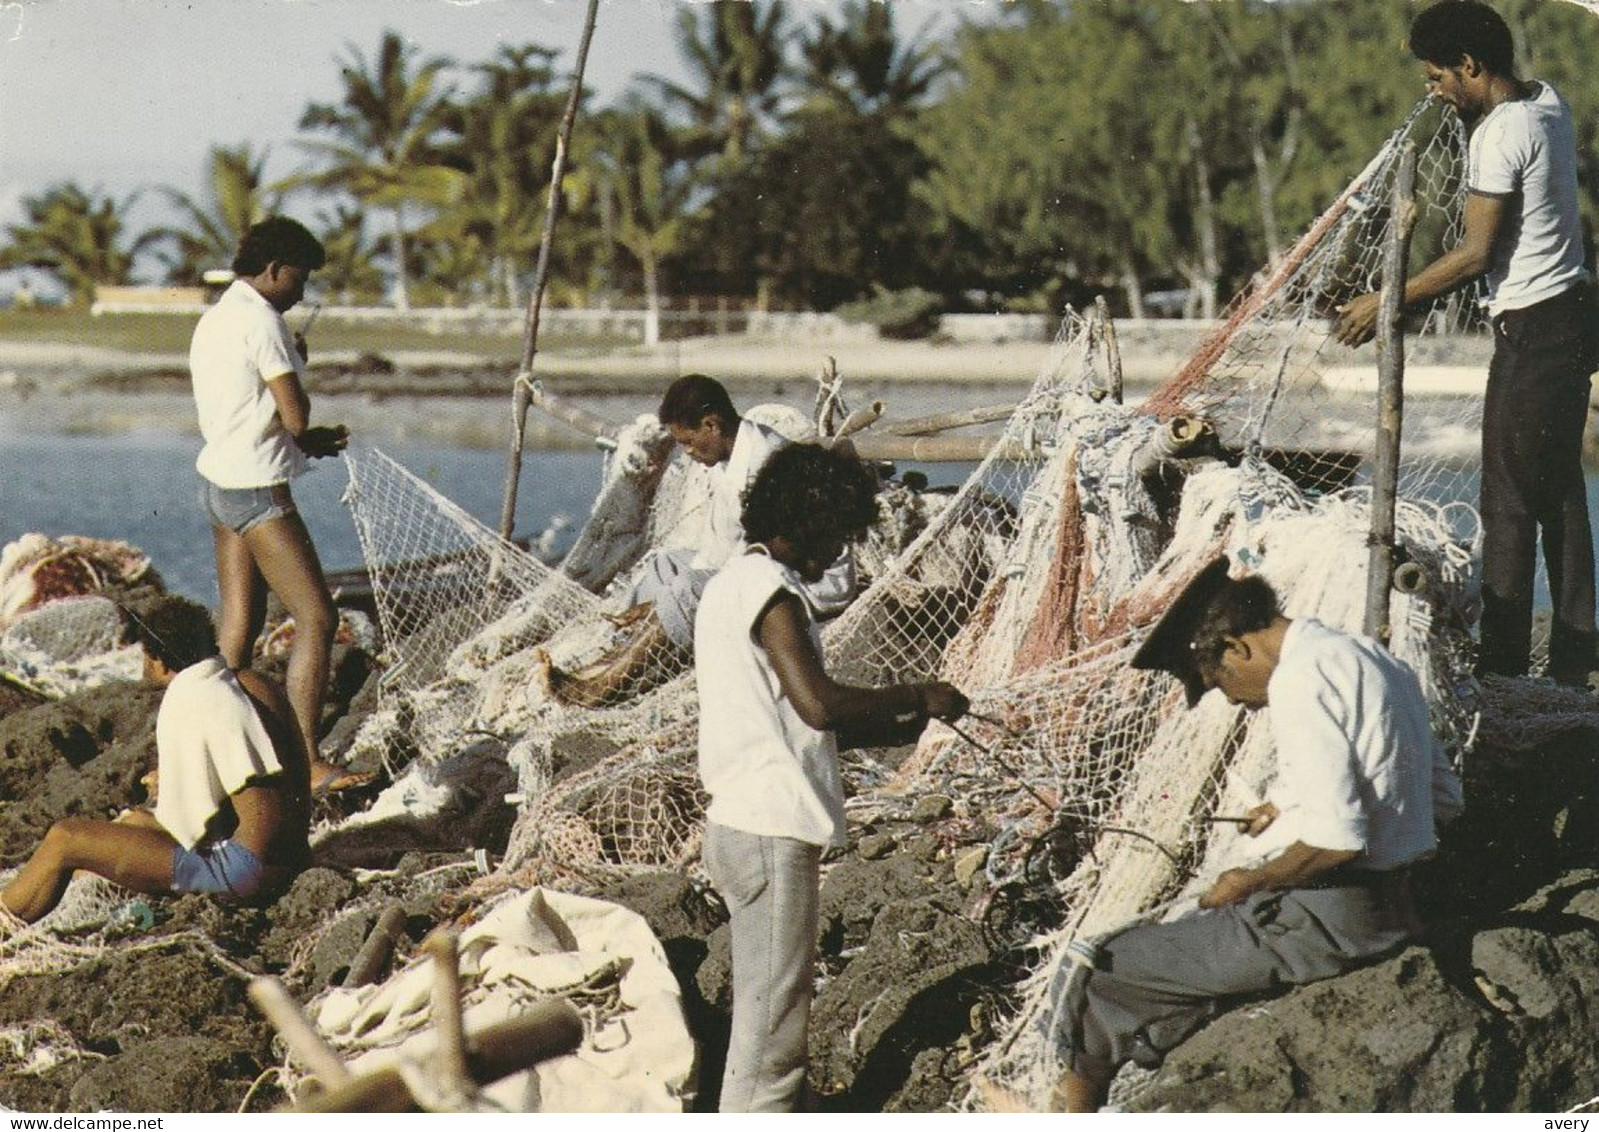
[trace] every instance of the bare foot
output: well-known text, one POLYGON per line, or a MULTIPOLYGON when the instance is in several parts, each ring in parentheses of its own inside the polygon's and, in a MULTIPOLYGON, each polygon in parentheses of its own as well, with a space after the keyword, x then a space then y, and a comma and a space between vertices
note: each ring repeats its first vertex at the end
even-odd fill
POLYGON ((311 764, 311 785, 313 798, 353 789, 370 784, 376 777, 375 773, 349 771, 343 768, 318 759, 311 764))
POLYGON ((984 1110, 991 1113, 1029 1113, 1040 1111, 1029 1103, 1023 1095, 997 1084, 982 1075, 974 1077, 972 1083, 974 1090, 981 1101, 984 1110))
POLYGON ((618 614, 604 613, 600 614, 616 628, 623 629, 631 626, 651 613, 654 605, 648 601, 631 606, 618 614))

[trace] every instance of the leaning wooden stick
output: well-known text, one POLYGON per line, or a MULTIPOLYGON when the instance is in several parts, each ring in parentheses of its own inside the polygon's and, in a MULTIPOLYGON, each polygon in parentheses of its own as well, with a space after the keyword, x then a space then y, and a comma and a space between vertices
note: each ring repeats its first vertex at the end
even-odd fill
POLYGON ((299 1061, 327 1087, 332 1088, 348 1083, 351 1079, 351 1073, 333 1048, 323 1039, 279 980, 269 976, 253 980, 248 987, 249 997, 272 1024, 284 1041, 292 1057, 299 1061))
MULTIPOLYGON (((583 1021, 577 1011, 565 1000, 553 999, 530 1006, 516 1017, 484 1028, 470 1036, 467 1065, 472 1079, 477 1085, 489 1085, 513 1073, 531 1068, 544 1061, 574 1052, 583 1039, 583 1021)), ((366 1074, 335 1089, 313 1095, 296 1105, 293 1111, 312 1113, 353 1112, 415 1112, 421 1108, 398 1068, 392 1066, 366 1074)))
POLYGON ((466 1100, 471 1096, 474 1086, 468 1071, 462 1012, 458 933, 451 928, 433 932, 423 944, 422 949, 432 957, 434 972, 432 999, 432 1017, 438 1044, 437 1063, 442 1085, 448 1097, 466 1100))

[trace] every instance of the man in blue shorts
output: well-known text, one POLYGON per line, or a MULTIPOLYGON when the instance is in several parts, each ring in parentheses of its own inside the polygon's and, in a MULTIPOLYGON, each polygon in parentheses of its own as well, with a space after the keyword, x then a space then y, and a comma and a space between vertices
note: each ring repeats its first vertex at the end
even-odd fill
POLYGON ((292 710, 282 689, 253 670, 232 671, 216 652, 216 641, 205 611, 188 603, 172 601, 143 618, 133 617, 135 636, 145 649, 145 678, 166 688, 157 719, 158 797, 154 811, 130 811, 114 822, 74 816, 55 822, 39 848, 0 894, 0 910, 30 924, 58 905, 75 870, 84 869, 141 893, 209 893, 229 902, 262 900, 279 894, 307 864, 310 811, 309 761, 292 710))

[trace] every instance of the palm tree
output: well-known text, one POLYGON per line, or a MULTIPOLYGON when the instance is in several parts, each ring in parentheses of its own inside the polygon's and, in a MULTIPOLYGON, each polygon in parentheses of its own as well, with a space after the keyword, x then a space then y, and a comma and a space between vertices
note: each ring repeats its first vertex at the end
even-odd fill
POLYGON ((126 283, 137 255, 157 237, 147 231, 134 239, 130 246, 123 246, 127 213, 137 198, 137 193, 119 201, 69 181, 53 185, 39 195, 22 199, 25 222, 6 226, 9 244, 0 250, 0 267, 31 266, 54 270, 68 288, 74 302, 91 303, 97 285, 126 283))
POLYGON ((184 222, 179 226, 165 226, 155 230, 155 235, 174 243, 177 255, 169 262, 168 277, 176 281, 196 282, 207 269, 228 264, 248 228, 278 211, 283 196, 265 185, 264 170, 268 152, 254 153, 248 141, 236 146, 212 146, 207 160, 207 194, 200 200, 170 187, 163 191, 184 222))
POLYGON ((317 186, 346 190, 363 204, 387 210, 391 214, 390 253, 395 279, 395 306, 409 309, 407 258, 407 204, 442 209, 458 200, 464 180, 463 173, 442 163, 439 150, 451 92, 439 79, 449 61, 440 57, 415 60, 415 50, 393 31, 385 32, 374 64, 370 65, 358 49, 348 44, 349 61, 342 66, 343 101, 338 105, 311 104, 299 122, 301 130, 325 130, 337 138, 300 143, 325 159, 326 169, 298 179, 317 186))
POLYGON ((810 33, 801 37, 800 51, 805 62, 803 83, 810 89, 859 114, 883 113, 894 117, 916 107, 951 65, 941 54, 936 45, 920 40, 902 43, 897 35, 892 6, 875 0, 846 0, 839 25, 819 15, 810 33))
POLYGON ((676 36, 680 50, 695 74, 697 89, 691 89, 656 76, 641 76, 642 80, 657 88, 671 106, 686 111, 694 131, 692 138, 704 152, 719 152, 728 162, 736 164, 746 155, 753 140, 775 117, 781 101, 780 81, 785 71, 784 56, 788 37, 784 0, 774 0, 763 9, 752 0, 716 0, 708 4, 682 5, 678 11, 676 36))
POLYGON ((658 344, 660 334, 661 270, 663 260, 682 249, 687 233, 695 184, 685 147, 658 111, 635 99, 617 110, 598 116, 594 124, 595 145, 593 161, 613 190, 616 214, 615 239, 637 260, 642 274, 647 307, 646 345, 658 344))
POLYGON ((459 208, 453 209, 428 230, 431 236, 479 246, 486 256, 490 291, 508 305, 521 305, 518 265, 527 262, 538 247, 548 175, 553 158, 556 130, 564 107, 565 93, 556 88, 557 75, 552 65, 559 51, 530 44, 518 47, 502 45, 496 59, 473 68, 483 77, 483 87, 472 100, 451 109, 446 122, 456 139, 449 147, 447 161, 466 170, 469 187, 459 208))
POLYGON ((383 282, 381 273, 374 263, 376 249, 366 236, 366 216, 359 208, 340 202, 332 211, 319 213, 316 226, 326 254, 326 262, 318 274, 328 295, 342 303, 353 303, 365 296, 381 295, 383 282))

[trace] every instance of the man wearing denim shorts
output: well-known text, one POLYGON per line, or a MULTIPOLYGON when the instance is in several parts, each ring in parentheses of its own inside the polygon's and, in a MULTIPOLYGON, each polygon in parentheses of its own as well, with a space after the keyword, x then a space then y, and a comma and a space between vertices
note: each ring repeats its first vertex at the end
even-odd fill
POLYGON ((339 619, 311 536, 293 501, 288 483, 304 471, 307 457, 336 456, 349 442, 344 426, 311 427, 305 363, 308 353, 303 334, 291 334, 282 316, 302 299, 309 277, 325 261, 325 249, 307 229, 288 217, 272 217, 249 227, 232 264, 237 278, 195 326, 189 357, 193 394, 205 443, 196 461, 213 535, 220 600, 218 634, 220 654, 233 670, 248 668, 265 620, 269 592, 278 598, 296 625, 285 678, 287 693, 307 750, 311 753, 313 786, 319 791, 353 783, 340 769, 319 759, 318 744, 331 647, 339 619))
MULTIPOLYGON (((1523 676, 1529 669, 1536 548, 1541 535, 1553 606, 1547 674, 1562 683, 1584 685, 1595 660, 1594 554, 1581 456, 1599 324, 1585 259, 1578 202, 1576 135, 1569 106, 1550 84, 1514 77, 1512 34, 1499 14, 1474 0, 1447 0, 1420 13, 1411 26, 1410 50, 1422 62, 1428 90, 1472 125, 1461 242, 1404 283, 1406 305, 1426 302, 1485 275, 1494 343, 1483 412, 1481 492, 1483 591, 1479 672, 1523 676)), ((1334 332, 1343 344, 1357 346, 1374 335, 1378 296, 1365 294, 1342 306, 1334 332)))
POLYGON ((114 822, 74 817, 55 822, 39 848, 0 895, 0 911, 31 924, 58 904, 75 870, 87 870, 144 893, 207 893, 227 902, 263 900, 280 892, 309 862, 310 768, 283 690, 254 671, 231 671, 215 652, 215 641, 205 611, 192 603, 171 601, 145 616, 133 618, 134 634, 146 650, 146 678, 167 688, 157 718, 158 800, 154 810, 130 810, 114 822))

